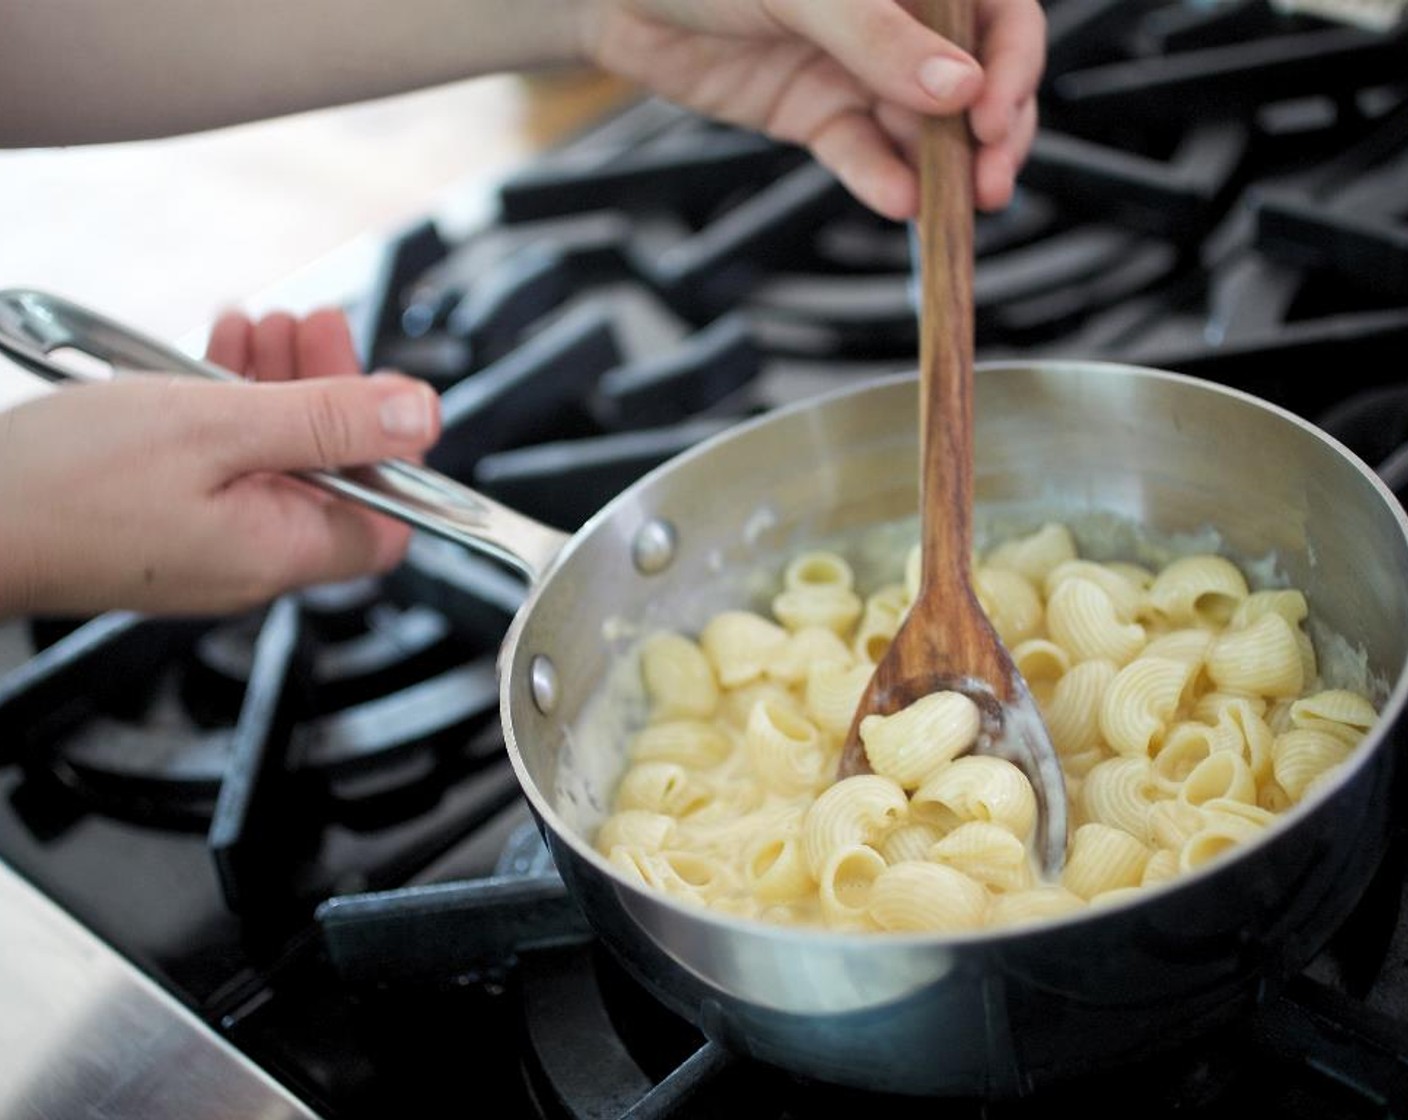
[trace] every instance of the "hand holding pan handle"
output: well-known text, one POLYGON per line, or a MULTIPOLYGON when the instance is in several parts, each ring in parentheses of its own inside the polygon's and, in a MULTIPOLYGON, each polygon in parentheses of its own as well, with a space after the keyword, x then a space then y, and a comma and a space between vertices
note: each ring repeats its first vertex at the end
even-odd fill
MULTIPOLYGON (((300 472, 300 478, 418 528, 503 561, 533 581, 539 577, 563 546, 568 536, 501 505, 440 473, 403 460, 385 460, 362 468, 300 472)), ((96 380, 76 363, 80 355, 85 367, 96 361, 114 376, 135 372, 183 374, 218 381, 241 381, 236 374, 188 355, 58 296, 31 290, 0 290, 0 350, 25 368, 50 381, 96 380)))

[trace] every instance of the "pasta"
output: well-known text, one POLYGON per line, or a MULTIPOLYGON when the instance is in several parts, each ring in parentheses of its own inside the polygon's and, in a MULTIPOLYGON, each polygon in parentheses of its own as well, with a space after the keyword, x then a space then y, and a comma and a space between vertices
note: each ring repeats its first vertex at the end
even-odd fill
POLYGON ((705 626, 700 638, 700 644, 722 688, 734 688, 760 678, 783 651, 788 641, 788 632, 776 623, 750 611, 724 611, 717 615, 705 626))
POLYGON ((1010 648, 1038 635, 1045 612, 1039 592, 1027 578, 1016 572, 990 567, 980 567, 974 575, 974 588, 980 603, 1003 643, 1010 648))
POLYGON ((754 771, 766 787, 783 795, 809 792, 820 788, 825 782, 828 753, 824 748, 821 730, 790 705, 761 700, 753 705, 744 733, 744 743, 754 771))
POLYGON ((975 929, 983 925, 989 905, 989 895, 982 885, 960 871, 940 863, 908 861, 881 870, 872 884, 866 904, 866 916, 878 929, 894 931, 914 930, 959 931, 975 929))
POLYGON ((1219 688, 1244 691, 1267 697, 1292 697, 1301 693, 1304 677, 1304 663, 1291 624, 1282 616, 1273 612, 1264 615, 1240 630, 1228 630, 1218 637, 1209 651, 1207 665, 1209 674, 1219 688))
POLYGON ((1241 572, 1226 558, 1209 554, 1200 554, 1175 560, 1158 573, 1148 591, 1148 601, 1153 613, 1175 625, 1223 626, 1249 594, 1247 583, 1241 572))
POLYGON ((1053 640, 1077 660, 1103 659, 1122 666, 1133 660, 1146 643, 1146 631, 1138 623, 1121 621, 1121 613, 1115 602, 1101 586, 1087 579, 1077 577, 1059 581, 1047 602, 1047 623, 1053 640))
POLYGON ((1101 703, 1099 722, 1102 734, 1111 749, 1122 755, 1147 756, 1154 753, 1161 742, 1184 695, 1192 674, 1192 667, 1185 661, 1162 657, 1146 657, 1130 663, 1118 672, 1106 690, 1101 703))
POLYGON ((1148 839, 1148 815, 1157 792, 1151 763, 1147 758, 1121 757, 1102 761, 1091 769, 1081 786, 1080 803, 1082 819, 1115 827, 1141 840, 1148 839))
POLYGON ((892 714, 865 717, 857 727, 872 772, 836 781, 837 761, 864 688, 918 591, 918 546, 903 555, 903 578, 864 591, 847 557, 821 548, 799 554, 786 565, 763 613, 740 608, 714 614, 696 637, 665 630, 645 637, 636 650, 649 714, 626 743, 626 767, 593 842, 610 864, 629 880, 678 900, 746 918, 855 932, 960 931, 1019 925, 1122 902, 1213 863, 1274 827, 1280 815, 1314 794, 1373 727, 1379 715, 1367 695, 1323 681, 1307 630, 1311 605, 1297 588, 1253 589, 1237 566, 1223 556, 1199 552, 1160 567, 1083 559, 1067 526, 1050 524, 974 557, 974 589, 1040 706, 1067 779, 1071 833, 1060 882, 1043 882, 1032 854, 1038 805, 1031 784, 1014 764, 973 750, 983 723, 975 703, 957 692, 935 692, 892 714))
POLYGON ((746 852, 743 867, 745 879, 754 896, 764 903, 790 902, 805 897, 814 889, 814 882, 802 848, 801 813, 779 821, 776 827, 760 834, 751 844, 746 852))
POLYGON ((910 811, 915 818, 948 831, 967 821, 991 822, 1005 829, 1024 842, 1029 838, 1036 820, 1035 794, 1025 776, 1014 764, 995 757, 968 755, 953 762, 935 774, 913 793, 910 811))
POLYGON ((811 872, 818 874, 836 851, 854 846, 874 843, 893 827, 905 821, 908 815, 908 804, 903 790, 891 780, 877 775, 860 775, 836 783, 826 790, 807 808, 803 823, 803 852, 811 872))
POLYGON ((980 821, 971 821, 960 825, 934 843, 926 854, 930 860, 952 867, 979 882, 1000 891, 1019 890, 1034 886, 1034 876, 1025 844, 1008 830, 998 825, 980 821))
POLYGON ((925 696, 900 711, 888 716, 870 715, 861 720, 858 731, 873 772, 895 779, 905 790, 915 790, 971 746, 979 734, 981 717, 977 706, 968 696, 945 690, 925 696))
POLYGON ((641 651, 641 667, 644 683, 652 698, 656 713, 662 717, 672 716, 706 718, 713 714, 719 699, 719 688, 713 671, 702 649, 685 636, 663 631, 646 639, 641 651))
POLYGON ((1142 842, 1121 829, 1096 822, 1082 825, 1075 830, 1061 877, 1061 884, 1076 895, 1089 900, 1105 892, 1140 884, 1146 864, 1152 853, 1142 842))

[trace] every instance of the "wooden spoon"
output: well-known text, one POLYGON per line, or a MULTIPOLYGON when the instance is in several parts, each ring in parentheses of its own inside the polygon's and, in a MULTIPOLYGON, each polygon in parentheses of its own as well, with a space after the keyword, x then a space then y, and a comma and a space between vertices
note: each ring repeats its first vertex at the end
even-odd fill
MULTIPOLYGON (((921 576, 916 598, 868 684, 854 717, 838 768, 839 779, 870 771, 858 730, 866 715, 892 713, 935 691, 958 691, 974 699, 983 715, 982 730, 975 752, 997 755, 1019 765, 1033 785, 1039 807, 1035 846, 1039 864, 1049 878, 1058 873, 1064 862, 1067 834, 1067 801, 1062 771, 1044 722, 1028 688, 977 599, 971 580, 973 477, 973 149, 965 117, 926 118, 920 146, 921 205, 918 234, 921 269, 920 341, 921 527, 921 576)), ((972 0, 924 0, 920 17, 951 41, 966 48, 973 40, 972 0)))

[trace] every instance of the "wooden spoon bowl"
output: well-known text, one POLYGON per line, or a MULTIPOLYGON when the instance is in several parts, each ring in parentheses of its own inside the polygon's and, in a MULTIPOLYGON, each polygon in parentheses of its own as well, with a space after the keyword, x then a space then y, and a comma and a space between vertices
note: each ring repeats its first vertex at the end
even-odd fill
MULTIPOLYGON (((936 691, 955 691, 973 698, 983 716, 976 752, 999 756, 1021 767, 1034 788, 1039 809, 1035 845, 1039 865, 1049 879, 1063 867, 1067 838, 1067 803, 1063 773, 1052 742, 1031 693, 985 613, 972 586, 973 422, 973 233, 972 140, 964 117, 926 118, 920 146, 921 207, 918 234, 921 275, 920 329, 921 565, 917 596, 874 672, 855 714, 838 768, 840 778, 870 771, 858 729, 866 716, 891 714, 936 691)), ((920 9, 929 26, 965 48, 973 40, 972 0, 928 0, 920 9)))

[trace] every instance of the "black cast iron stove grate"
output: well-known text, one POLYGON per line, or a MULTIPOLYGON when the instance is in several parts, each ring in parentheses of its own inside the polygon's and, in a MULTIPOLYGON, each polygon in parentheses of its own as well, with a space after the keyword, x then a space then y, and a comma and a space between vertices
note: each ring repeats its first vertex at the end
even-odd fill
MULTIPOLYGON (((459 1115, 467 1092, 496 1094, 506 1115, 810 1117, 876 1109, 927 1116, 935 1106, 804 1085, 710 1044, 627 981, 596 944, 546 857, 501 749, 492 659, 525 589, 494 564, 422 539, 389 577, 293 594, 250 616, 178 621, 115 613, 88 620, 28 619, 33 657, 0 678, 0 855, 148 971, 328 1120, 396 1114, 459 1115)), ((976 296, 978 357, 1098 357, 1178 370, 1256 392, 1322 425, 1408 493, 1408 31, 1367 32, 1277 10, 1264 1, 1052 0, 1041 132, 1012 206, 978 221, 976 296)), ((457 240, 428 218, 389 240, 379 273, 353 311, 369 365, 402 367, 441 390, 447 430, 430 463, 529 514, 569 532, 648 469, 743 418, 833 387, 912 367, 916 342, 908 230, 864 211, 804 153, 645 99, 502 182, 493 219, 457 240)), ((1010 1103, 947 1102, 954 1115, 1023 1117, 1064 1104, 1124 1116, 1136 1092, 1148 1115, 1221 1115, 1237 1108, 1293 1117, 1393 1116, 1408 1110, 1408 923, 1401 919, 1404 847, 1400 840, 1361 907, 1305 974, 1267 996, 1252 1019, 1182 1052, 1010 1103)))

